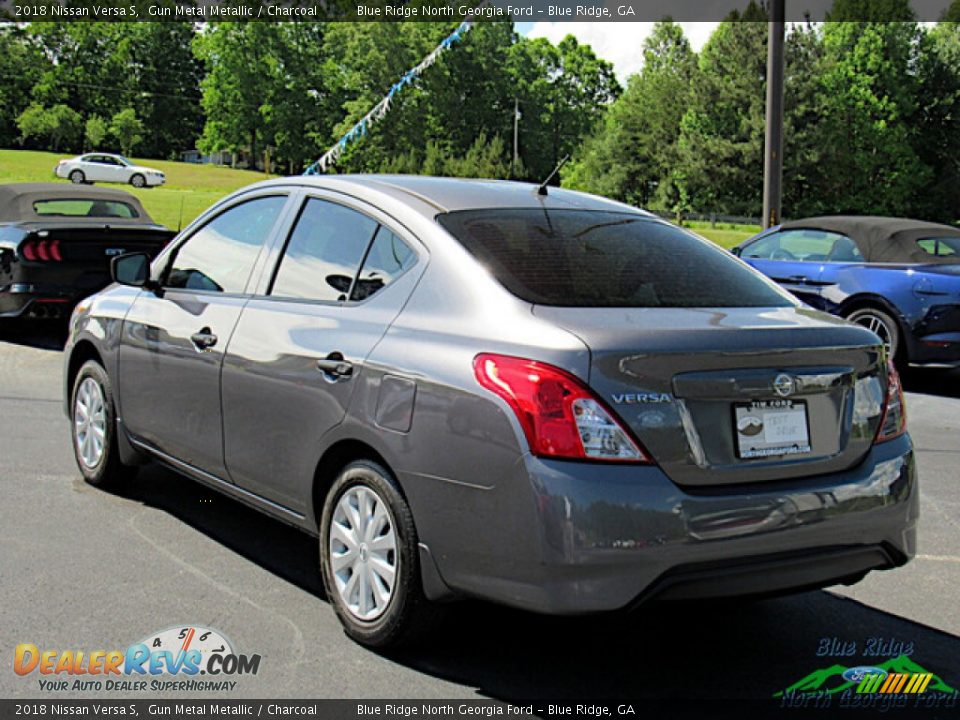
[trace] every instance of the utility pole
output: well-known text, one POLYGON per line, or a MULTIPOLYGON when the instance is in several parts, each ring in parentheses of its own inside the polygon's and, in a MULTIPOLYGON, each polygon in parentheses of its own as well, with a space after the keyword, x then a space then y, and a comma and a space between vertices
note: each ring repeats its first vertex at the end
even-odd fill
POLYGON ((783 158, 782 157, 783 135, 784 72, 785 0, 770 0, 770 19, 768 30, 766 121, 764 159, 764 180, 763 225, 765 229, 781 222, 783 158))
POLYGON ((515 170, 518 160, 518 125, 520 116, 519 107, 519 100, 515 96, 515 103, 513 123, 513 153, 511 161, 510 174, 512 180, 515 176, 515 170))

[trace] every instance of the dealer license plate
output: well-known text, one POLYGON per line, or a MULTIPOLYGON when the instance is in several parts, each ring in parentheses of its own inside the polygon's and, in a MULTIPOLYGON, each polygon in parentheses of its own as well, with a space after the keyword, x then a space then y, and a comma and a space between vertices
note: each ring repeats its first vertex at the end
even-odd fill
POLYGON ((734 404, 734 417, 738 456, 743 459, 803 454, 811 451, 806 405, 804 401, 778 400, 768 400, 734 404))

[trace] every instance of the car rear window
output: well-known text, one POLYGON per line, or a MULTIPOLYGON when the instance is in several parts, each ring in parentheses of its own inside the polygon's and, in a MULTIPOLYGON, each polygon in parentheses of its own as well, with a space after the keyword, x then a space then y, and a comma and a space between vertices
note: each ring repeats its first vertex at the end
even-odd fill
POLYGON ((34 213, 39 216, 50 217, 82 217, 115 218, 129 219, 138 217, 138 213, 131 204, 113 200, 79 199, 64 198, 60 199, 38 200, 33 203, 34 213))
POLYGON ((917 245, 923 250, 931 255, 941 257, 949 257, 953 258, 960 257, 960 237, 943 237, 941 238, 925 238, 917 241, 917 245))
POLYGON ((530 303, 571 307, 756 307, 791 306, 793 302, 766 280, 721 249, 668 224, 636 214, 578 210, 548 210, 541 208, 463 210, 439 215, 437 220, 514 295, 530 303))

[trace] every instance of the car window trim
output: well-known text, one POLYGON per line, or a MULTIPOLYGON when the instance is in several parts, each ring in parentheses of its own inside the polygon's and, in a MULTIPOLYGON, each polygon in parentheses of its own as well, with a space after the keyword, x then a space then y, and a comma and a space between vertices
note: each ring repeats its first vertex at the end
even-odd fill
POLYGON ((365 202, 350 195, 325 188, 304 187, 296 200, 299 206, 274 259, 268 282, 263 291, 251 293, 258 299, 290 303, 323 305, 329 307, 354 307, 362 305, 378 296, 378 292, 362 300, 352 300, 351 295, 381 227, 391 232, 403 241, 416 256, 416 261, 397 276, 394 282, 416 267, 424 257, 424 253, 419 250, 420 241, 412 242, 405 235, 415 236, 401 224, 386 213, 369 205, 370 210, 357 206, 365 202), (367 244, 346 296, 346 300, 334 301, 273 295, 273 290, 278 272, 296 225, 310 199, 329 202, 359 213, 377 224, 367 244), (398 226, 404 227, 407 233, 397 232, 394 228, 398 226), (387 221, 379 219, 376 214, 382 215, 387 221), (356 204, 342 199, 356 200, 356 204))
POLYGON ((216 212, 203 218, 203 222, 190 230, 189 234, 179 240, 163 259, 163 266, 156 275, 156 279, 164 293, 183 291, 191 293, 200 293, 220 297, 246 297, 252 295, 262 271, 261 265, 266 251, 272 244, 273 235, 283 226, 289 208, 291 193, 289 189, 271 189, 267 191, 251 193, 235 198, 236 202, 217 208, 216 212), (243 291, 228 293, 219 291, 183 288, 173 288, 165 285, 168 279, 169 272, 179 253, 180 249, 201 231, 221 216, 242 204, 267 197, 285 197, 286 200, 267 236, 261 246, 252 267, 243 291))

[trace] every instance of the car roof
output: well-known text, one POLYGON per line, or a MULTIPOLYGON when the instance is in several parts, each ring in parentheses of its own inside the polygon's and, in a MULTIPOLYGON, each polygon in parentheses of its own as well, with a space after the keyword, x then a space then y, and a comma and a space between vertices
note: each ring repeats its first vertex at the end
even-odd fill
POLYGON ((115 224, 156 225, 137 198, 128 192, 116 189, 61 183, 17 183, 15 184, 0 184, 0 222, 60 222, 64 220, 84 222, 88 221, 102 224, 106 221, 115 224), (34 202, 53 199, 66 200, 98 200, 122 202, 132 206, 136 211, 139 217, 131 218, 114 218, 73 216, 67 217, 36 214, 34 207, 34 202))
POLYGON ((262 188, 275 184, 289 185, 293 181, 302 185, 363 195, 372 193, 388 196, 432 217, 439 213, 492 208, 522 208, 573 209, 615 212, 627 212, 655 217, 649 213, 619 202, 571 190, 549 187, 547 195, 538 195, 534 184, 503 180, 477 179, 407 175, 347 174, 335 175, 302 176, 266 181, 257 185, 262 188))
POLYGON ((830 231, 846 235, 855 241, 867 262, 910 263, 955 262, 947 258, 932 256, 917 245, 917 240, 935 237, 960 237, 960 228, 932 222, 901 218, 878 216, 822 216, 784 222, 779 229, 814 229, 830 231))

